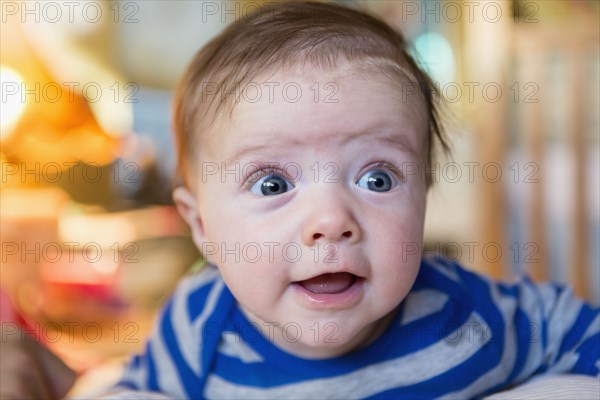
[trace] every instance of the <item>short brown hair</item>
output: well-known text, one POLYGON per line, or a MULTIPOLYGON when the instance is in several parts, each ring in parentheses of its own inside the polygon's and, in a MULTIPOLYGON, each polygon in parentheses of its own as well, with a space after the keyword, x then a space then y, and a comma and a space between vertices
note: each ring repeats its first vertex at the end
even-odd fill
MULTIPOLYGON (((438 142, 444 151, 449 150, 441 124, 437 90, 429 76, 420 69, 408 50, 408 45, 403 36, 381 20, 366 13, 336 4, 312 2, 292 2, 264 5, 239 18, 205 46, 196 54, 181 81, 176 93, 174 115, 174 131, 177 155, 177 184, 190 185, 188 172, 194 159, 196 140, 201 132, 209 129, 216 119, 227 111, 231 114, 235 105, 232 96, 225 97, 221 94, 232 86, 243 86, 259 75, 299 64, 325 68, 337 66, 340 61, 362 64, 379 73, 396 76, 400 75, 418 87, 418 93, 425 105, 428 124, 426 135, 426 164, 432 165, 434 157, 434 140, 438 142), (208 83, 216 91, 207 96, 208 83)), ((431 181, 426 173, 428 188, 431 181)))

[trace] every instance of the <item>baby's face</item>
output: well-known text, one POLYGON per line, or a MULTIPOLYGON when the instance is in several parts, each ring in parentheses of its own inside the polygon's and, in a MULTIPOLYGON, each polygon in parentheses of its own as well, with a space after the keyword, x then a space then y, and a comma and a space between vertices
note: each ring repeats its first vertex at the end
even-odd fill
POLYGON ((401 90, 385 78, 338 69, 327 72, 286 72, 267 77, 274 91, 269 96, 269 86, 260 84, 263 96, 256 100, 257 90, 240 99, 232 118, 202 139, 196 177, 197 194, 194 201, 199 218, 191 223, 196 243, 210 261, 218 266, 226 283, 250 319, 278 346, 294 354, 310 358, 335 356, 366 344, 382 330, 392 313, 409 292, 418 272, 420 253, 414 249, 422 243, 426 195, 425 181, 417 174, 402 176, 407 165, 420 165, 424 157, 424 137, 426 125, 422 106, 414 96, 403 99, 401 90))

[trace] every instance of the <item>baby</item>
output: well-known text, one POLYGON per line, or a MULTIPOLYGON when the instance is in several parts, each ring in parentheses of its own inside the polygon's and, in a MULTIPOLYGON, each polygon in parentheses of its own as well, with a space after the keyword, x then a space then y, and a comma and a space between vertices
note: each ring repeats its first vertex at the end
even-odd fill
POLYGON ((434 148, 447 148, 439 119, 433 83, 409 55, 404 37, 374 17, 334 4, 305 3, 275 6, 271 3, 232 24, 196 55, 182 81, 176 100, 175 131, 181 180, 172 197, 209 265, 200 272, 184 279, 162 310, 143 354, 132 359, 116 389, 155 392, 176 398, 282 399, 287 398, 472 398, 503 390, 542 372, 599 375, 599 311, 573 298, 568 290, 552 285, 536 285, 526 279, 513 285, 495 283, 442 258, 421 258, 427 192, 431 182, 426 173, 435 156, 434 148))

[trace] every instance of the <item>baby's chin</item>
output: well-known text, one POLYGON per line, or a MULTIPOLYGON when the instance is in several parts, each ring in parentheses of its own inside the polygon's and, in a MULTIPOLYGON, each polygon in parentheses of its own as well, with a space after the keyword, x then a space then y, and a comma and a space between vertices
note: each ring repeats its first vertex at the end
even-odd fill
POLYGON ((293 343, 277 343, 277 345, 287 352, 295 356, 306 359, 325 359, 337 357, 351 352, 358 347, 362 347, 363 346, 358 346, 351 340, 347 340, 334 338, 330 338, 327 340, 321 340, 319 343, 312 340, 303 340, 293 343))
POLYGON ((384 317, 373 322, 365 326, 358 321, 324 322, 316 321, 303 329, 304 334, 297 338, 299 340, 285 340, 274 344, 292 354, 299 357, 309 359, 323 359, 337 357, 360 349, 366 347, 381 336, 389 324, 395 313, 390 313, 384 317))

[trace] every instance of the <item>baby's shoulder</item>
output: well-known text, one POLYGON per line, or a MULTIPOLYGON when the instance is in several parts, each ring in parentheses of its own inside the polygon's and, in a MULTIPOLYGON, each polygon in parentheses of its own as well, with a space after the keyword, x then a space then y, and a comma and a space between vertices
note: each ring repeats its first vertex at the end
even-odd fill
POLYGON ((433 297, 445 302, 450 301, 467 308, 476 309, 484 308, 488 304, 497 303, 503 295, 508 294, 503 291, 504 286, 489 277, 476 272, 465 267, 456 261, 439 255, 432 255, 423 257, 417 279, 411 292, 418 293, 423 292, 428 293, 428 297, 433 297), (437 293, 436 297, 431 295, 437 293))
POLYGON ((180 280, 169 300, 171 311, 191 322, 195 321, 202 315, 212 314, 219 310, 224 310, 223 306, 223 302, 229 302, 230 295, 218 269, 208 264, 199 271, 187 275, 180 280))
POLYGON ((209 264, 205 264, 200 270, 189 273, 183 276, 179 281, 173 294, 188 296, 202 290, 206 291, 222 282, 222 278, 217 268, 209 264))
POLYGON ((466 285, 475 281, 482 284, 489 285, 493 283, 489 278, 469 270, 456 261, 440 255, 430 255, 422 257, 420 268, 415 287, 419 288, 424 286, 444 291, 460 291, 464 290, 466 285))

